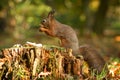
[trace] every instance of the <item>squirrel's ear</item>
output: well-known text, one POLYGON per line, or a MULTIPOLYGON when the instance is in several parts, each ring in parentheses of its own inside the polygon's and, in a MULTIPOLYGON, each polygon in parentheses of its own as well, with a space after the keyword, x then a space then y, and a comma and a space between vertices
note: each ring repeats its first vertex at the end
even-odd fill
POLYGON ((50 19, 54 18, 55 9, 51 10, 48 14, 48 18, 52 18, 50 19))

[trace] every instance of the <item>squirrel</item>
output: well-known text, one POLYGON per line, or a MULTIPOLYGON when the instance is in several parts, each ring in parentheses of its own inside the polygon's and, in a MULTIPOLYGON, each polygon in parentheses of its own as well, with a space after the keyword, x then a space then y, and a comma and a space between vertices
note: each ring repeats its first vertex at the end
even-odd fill
POLYGON ((47 18, 46 18, 41 21, 40 28, 39 30, 42 32, 44 32, 48 35, 54 37, 58 37, 61 41, 60 47, 61 45, 61 47, 70 48, 73 50, 73 55, 77 57, 78 55, 82 55, 84 59, 88 64, 91 69, 95 69, 99 74, 102 71, 105 65, 105 62, 103 58, 95 49, 90 47, 89 45, 81 46, 79 48, 79 43, 77 35, 75 31, 70 26, 63 24, 56 20, 54 16, 55 10, 51 10, 48 14, 47 18))

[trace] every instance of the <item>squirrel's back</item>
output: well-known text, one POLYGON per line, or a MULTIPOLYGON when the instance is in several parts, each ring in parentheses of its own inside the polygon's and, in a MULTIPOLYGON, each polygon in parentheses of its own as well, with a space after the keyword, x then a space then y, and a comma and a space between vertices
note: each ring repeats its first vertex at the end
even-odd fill
POLYGON ((78 49, 79 51, 79 43, 76 33, 70 26, 63 24, 60 23, 56 21, 56 23, 55 23, 57 27, 56 28, 57 32, 56 33, 56 37, 60 38, 61 42, 61 46, 63 47, 70 48, 74 51, 73 52, 74 55, 79 53, 78 49))

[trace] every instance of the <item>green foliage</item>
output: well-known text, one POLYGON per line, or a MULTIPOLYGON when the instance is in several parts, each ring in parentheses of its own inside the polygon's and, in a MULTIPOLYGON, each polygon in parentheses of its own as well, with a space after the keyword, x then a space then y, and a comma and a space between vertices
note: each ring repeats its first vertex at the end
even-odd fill
POLYGON ((117 34, 120 34, 120 25, 119 21, 116 21, 112 23, 111 29, 115 31, 116 31, 117 34))
POLYGON ((113 57, 109 60, 111 64, 113 62, 120 63, 120 58, 116 58, 113 57))
POLYGON ((101 80, 106 77, 108 71, 106 71, 105 67, 100 74, 96 75, 97 80, 101 80))
POLYGON ((40 18, 43 13, 43 12, 51 10, 50 9, 50 7, 49 7, 43 3, 42 4, 41 0, 38 1, 34 0, 27 0, 22 3, 19 3, 15 4, 14 2, 14 6, 15 5, 13 9, 9 10, 11 11, 11 15, 14 15, 17 22, 17 25, 21 25, 25 23, 26 23, 30 26, 38 26, 40 21, 40 18))
POLYGON ((43 45, 44 48, 48 50, 51 50, 55 48, 59 50, 64 51, 65 49, 65 48, 53 45, 43 45))
POLYGON ((107 77, 107 75, 108 71, 104 68, 100 74, 96 73, 95 70, 92 70, 90 74, 91 74, 90 79, 94 79, 96 76, 96 80, 102 80, 107 77))

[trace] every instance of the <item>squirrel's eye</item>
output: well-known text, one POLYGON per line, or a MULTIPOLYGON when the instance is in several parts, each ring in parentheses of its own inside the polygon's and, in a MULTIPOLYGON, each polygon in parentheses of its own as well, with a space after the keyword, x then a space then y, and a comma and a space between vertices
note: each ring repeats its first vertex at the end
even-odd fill
POLYGON ((42 20, 42 23, 45 23, 46 21, 46 19, 42 20))

